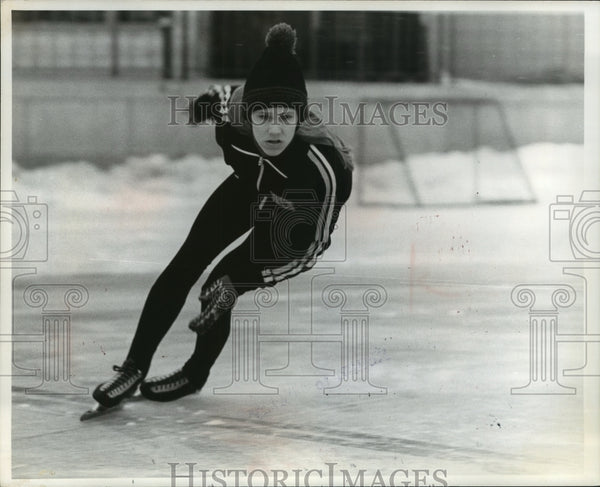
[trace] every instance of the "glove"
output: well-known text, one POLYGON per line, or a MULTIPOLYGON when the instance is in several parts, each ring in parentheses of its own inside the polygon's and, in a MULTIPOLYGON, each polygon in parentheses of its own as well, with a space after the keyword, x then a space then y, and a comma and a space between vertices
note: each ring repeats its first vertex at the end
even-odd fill
POLYGON ((203 310, 199 315, 190 321, 189 328, 199 334, 205 334, 223 314, 233 308, 237 302, 238 294, 229 276, 225 275, 215 281, 200 295, 199 299, 203 304, 203 310))
POLYGON ((211 120, 220 123, 227 111, 227 106, 234 88, 228 85, 211 85, 207 91, 194 100, 190 123, 196 124, 205 122, 211 120))

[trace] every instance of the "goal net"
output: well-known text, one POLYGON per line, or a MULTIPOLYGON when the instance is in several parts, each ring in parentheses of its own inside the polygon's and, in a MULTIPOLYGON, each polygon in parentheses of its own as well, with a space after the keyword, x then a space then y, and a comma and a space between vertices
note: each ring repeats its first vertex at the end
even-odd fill
POLYGON ((421 97, 411 100, 364 98, 353 114, 357 119, 358 130, 355 151, 359 173, 356 179, 359 201, 361 205, 398 206, 503 204, 533 203, 535 199, 531 184, 520 159, 516 144, 502 105, 496 100, 490 98, 448 95, 437 97, 421 97))

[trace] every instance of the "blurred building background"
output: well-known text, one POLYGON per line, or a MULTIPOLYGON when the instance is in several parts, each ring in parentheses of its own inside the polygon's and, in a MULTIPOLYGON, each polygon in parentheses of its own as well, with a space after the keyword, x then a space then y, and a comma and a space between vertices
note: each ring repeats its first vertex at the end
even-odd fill
MULTIPOLYGON (((208 157, 220 154, 210 131, 191 127, 169 127, 171 112, 168 96, 195 96, 214 81, 242 81, 261 52, 266 31, 274 23, 284 21, 296 27, 299 39, 297 49, 313 98, 334 95, 356 104, 363 97, 401 100, 487 98, 501 102, 503 114, 518 146, 538 141, 583 143, 584 13, 572 13, 293 11, 12 11, 13 97, 13 159, 23 166, 78 159, 107 164, 116 163, 129 156, 161 152, 173 157, 196 151, 208 157)), ((445 151, 460 147, 456 141, 486 145, 494 143, 472 135, 474 125, 487 134, 501 133, 497 114, 472 118, 471 102, 453 111, 457 131, 442 138, 431 130, 405 141, 412 152, 445 151)), ((354 127, 341 127, 348 140, 358 140, 354 127)))
POLYGON ((18 11, 13 13, 13 55, 15 72, 82 72, 115 76, 146 76, 185 79, 196 77, 244 78, 263 45, 264 32, 274 23, 284 20, 296 27, 299 39, 297 50, 308 78, 365 81, 439 81, 442 76, 483 80, 528 82, 555 82, 582 81, 584 74, 583 46, 584 42, 584 15, 545 14, 358 12, 349 11, 297 12, 186 11, 174 12, 145 11, 18 11))

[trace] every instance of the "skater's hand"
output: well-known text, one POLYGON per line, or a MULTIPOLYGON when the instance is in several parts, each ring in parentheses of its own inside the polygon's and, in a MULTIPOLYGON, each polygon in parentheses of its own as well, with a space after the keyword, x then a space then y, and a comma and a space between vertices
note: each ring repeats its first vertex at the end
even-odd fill
POLYGON ((223 314, 233 308, 237 300, 238 294, 232 282, 226 274, 212 283, 204 293, 200 295, 199 299, 203 302, 202 312, 189 323, 189 328, 199 334, 205 334, 223 314))
POLYGON ((225 275, 220 278, 214 281, 207 287, 202 291, 198 298, 199 302, 208 302, 211 298, 217 288, 219 287, 220 283, 227 289, 236 290, 229 276, 225 275))

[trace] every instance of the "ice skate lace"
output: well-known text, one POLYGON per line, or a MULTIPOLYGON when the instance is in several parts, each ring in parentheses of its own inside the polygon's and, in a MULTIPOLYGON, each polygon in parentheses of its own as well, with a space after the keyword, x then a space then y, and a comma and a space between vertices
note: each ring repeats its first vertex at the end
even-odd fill
POLYGON ((180 368, 177 371, 166 374, 152 378, 147 380, 147 382, 154 383, 162 382, 162 381, 174 379, 183 372, 180 368))
POLYGON ((134 379, 140 374, 138 370, 130 363, 126 363, 121 366, 113 365, 113 370, 117 372, 110 382, 106 385, 113 389, 120 389, 124 385, 134 379))
POLYGON ((151 387, 154 391, 159 392, 169 391, 178 389, 189 384, 188 378, 184 375, 181 369, 170 374, 164 375, 151 380, 151 387))

